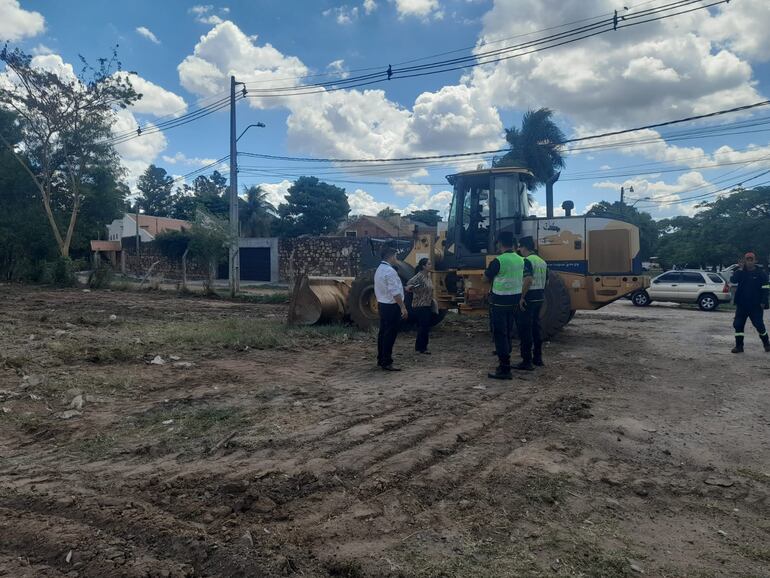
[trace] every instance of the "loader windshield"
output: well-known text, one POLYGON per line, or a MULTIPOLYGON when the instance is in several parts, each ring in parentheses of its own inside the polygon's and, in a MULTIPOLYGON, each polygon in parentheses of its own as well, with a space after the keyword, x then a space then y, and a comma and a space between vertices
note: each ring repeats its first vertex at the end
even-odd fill
POLYGON ((529 203, 525 184, 521 180, 518 174, 510 174, 508 175, 496 175, 494 179, 494 192, 496 211, 496 218, 501 228, 505 228, 506 224, 510 224, 515 218, 526 218, 528 215, 529 203))

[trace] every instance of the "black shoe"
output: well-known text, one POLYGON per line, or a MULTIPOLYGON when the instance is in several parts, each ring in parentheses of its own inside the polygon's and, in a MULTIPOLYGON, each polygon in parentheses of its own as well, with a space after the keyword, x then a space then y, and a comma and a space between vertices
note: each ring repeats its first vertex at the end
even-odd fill
MULTIPOLYGON (((743 347, 741 347, 735 346, 731 351, 731 352, 736 354, 739 353, 743 353, 744 351, 743 347)), ((766 349, 767 351, 767 348, 766 349)))
POLYGON ((503 369, 498 367, 495 372, 488 372, 488 377, 493 379, 504 380, 512 380, 512 375, 509 369, 503 369))
POLYGON ((764 351, 766 352, 770 352, 770 343, 765 343, 764 346, 764 351))
POLYGON ((543 363, 542 359, 534 359, 533 361, 533 365, 540 367, 544 367, 544 361, 543 363))
POLYGON ((526 371, 530 371, 534 370, 534 366, 531 362, 527 362, 523 361, 517 365, 513 367, 513 369, 526 371))
POLYGON ((381 366, 382 370, 389 371, 401 371, 401 368, 395 366, 391 364, 387 365, 385 365, 381 366))

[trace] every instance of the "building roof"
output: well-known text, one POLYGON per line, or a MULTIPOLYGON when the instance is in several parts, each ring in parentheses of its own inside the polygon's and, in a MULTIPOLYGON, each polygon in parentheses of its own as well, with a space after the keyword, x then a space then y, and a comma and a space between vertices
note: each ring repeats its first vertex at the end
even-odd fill
POLYGON ((120 241, 94 240, 90 241, 91 251, 121 251, 122 249, 120 241))
MULTIPOLYGON (((184 229, 190 229, 193 225, 188 221, 179 219, 175 219, 163 217, 158 217, 150 215, 139 214, 139 227, 154 237, 161 233, 169 231, 180 231, 184 229)), ((131 220, 136 221, 136 215, 127 212, 127 215, 131 220)))
POLYGON ((416 226, 419 231, 424 231, 428 229, 435 230, 435 227, 403 217, 398 217, 397 224, 387 219, 378 216, 360 215, 352 218, 341 227, 341 233, 349 229, 359 223, 360 221, 365 220, 384 231, 389 237, 402 237, 410 235, 416 226))

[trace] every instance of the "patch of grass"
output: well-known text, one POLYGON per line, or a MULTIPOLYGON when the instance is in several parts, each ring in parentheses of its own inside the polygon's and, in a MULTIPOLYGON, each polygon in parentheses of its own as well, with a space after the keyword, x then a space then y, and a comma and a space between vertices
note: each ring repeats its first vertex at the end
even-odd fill
POLYGON ((285 304, 289 302, 289 293, 285 291, 281 292, 258 294, 241 294, 236 299, 240 301, 257 304, 285 304))
POLYGON ((526 548, 516 547, 510 544, 483 542, 465 542, 459 551, 456 547, 453 554, 444 554, 434 551, 423 552, 412 548, 404 554, 402 559, 395 562, 408 571, 402 575, 412 578, 464 578, 468 577, 503 578, 523 576, 530 578, 550 576, 551 572, 544 572, 540 569, 533 556, 526 548))
POLYGON ((134 416, 136 426, 147 431, 170 435, 172 437, 202 438, 241 427, 246 423, 245 417, 238 408, 230 407, 173 407, 169 408, 155 408, 145 413, 134 416))
POLYGON ((770 548, 758 548, 746 545, 738 545, 738 552, 745 557, 754 561, 770 564, 770 548))
POLYGON ((524 489, 523 494, 527 501, 533 504, 542 504, 551 506, 564 501, 566 490, 567 476, 547 476, 539 475, 527 478, 524 489))
POLYGON ((7 369, 21 369, 30 362, 30 358, 23 356, 8 356, 0 355, 0 367, 7 369))
POLYGON ((49 351, 63 361, 69 363, 83 361, 88 361, 94 363, 103 363, 122 362, 134 360, 143 355, 145 347, 137 343, 123 342, 116 340, 115 342, 96 345, 83 345, 77 342, 63 341, 53 341, 48 343, 49 351))
POLYGON ((621 552, 606 552, 594 545, 582 544, 575 547, 565 558, 566 564, 579 573, 578 575, 588 578, 621 578, 633 576, 627 557, 621 552))
POLYGON ((98 435, 94 437, 82 439, 76 442, 71 448, 92 460, 107 457, 117 445, 118 437, 111 435, 98 435))
POLYGON ((258 319, 228 318, 191 323, 187 322, 170 323, 161 329, 161 341, 165 343, 176 343, 197 346, 210 346, 228 348, 240 348, 247 347, 259 349, 289 348, 318 343, 342 343, 349 340, 354 331, 351 327, 337 325, 315 326, 291 326, 278 321, 258 319))
POLYGON ((736 471, 737 474, 741 476, 761 483, 770 484, 770 476, 754 470, 747 468, 741 468, 736 471))

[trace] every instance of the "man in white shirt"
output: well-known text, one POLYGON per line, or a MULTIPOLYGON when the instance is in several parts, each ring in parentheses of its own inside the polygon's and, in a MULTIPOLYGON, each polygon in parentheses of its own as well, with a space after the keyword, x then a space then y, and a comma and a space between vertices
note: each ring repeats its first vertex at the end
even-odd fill
POLYGON ((382 261, 376 271, 374 278, 374 287, 379 309, 380 323, 378 337, 378 366, 387 371, 400 371, 400 368, 394 367, 392 353, 401 320, 406 319, 408 315, 404 300, 403 284, 395 268, 397 264, 396 251, 393 247, 386 247, 382 252, 382 261))

